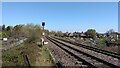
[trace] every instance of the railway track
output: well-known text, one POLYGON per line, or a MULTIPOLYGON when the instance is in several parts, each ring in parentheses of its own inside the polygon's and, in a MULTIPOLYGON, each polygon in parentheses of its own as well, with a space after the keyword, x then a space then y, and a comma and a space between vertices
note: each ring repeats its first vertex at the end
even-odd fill
POLYGON ((63 64, 61 62, 57 62, 56 65, 57 68, 63 68, 63 64))
POLYGON ((83 62, 79 61, 68 53, 66 52, 62 49, 54 44, 54 43, 47 39, 47 41, 48 41, 50 45, 47 46, 49 49, 54 59, 54 61, 56 64, 56 68, 68 68, 66 67, 73 68, 71 67, 77 68, 81 68, 79 67, 83 68, 87 68, 87 65, 82 63, 83 62), (52 46, 51 47, 51 45, 52 45, 52 46))
POLYGON ((104 54, 109 55, 107 56, 111 56, 115 58, 120 59, 120 54, 108 51, 98 48, 92 47, 93 46, 88 46, 74 42, 73 42, 66 40, 55 37, 53 38, 55 38, 65 42, 67 42, 71 44, 85 48, 91 50, 104 54))
POLYGON ((74 59, 75 57, 78 61, 82 61, 84 65, 85 64, 88 65, 89 68, 98 68, 96 67, 100 68, 104 68, 102 67, 107 68, 111 68, 109 67, 113 68, 112 67, 118 68, 119 66, 112 64, 101 59, 86 53, 85 52, 78 49, 72 47, 64 43, 50 37, 48 37, 46 38, 55 44, 62 49, 68 53, 72 56, 74 56, 74 59))
MULTIPOLYGON (((63 47, 58 43, 56 42, 52 39, 48 37, 46 38, 49 40, 60 48, 71 55, 72 56, 79 61, 82 61, 82 65, 80 67, 86 68, 86 65, 90 65, 89 66, 89 67, 93 68, 97 68, 96 67, 91 65, 91 64, 88 63, 84 60, 80 58, 78 58, 80 57, 76 55, 63 47)), ((59 64, 60 64, 60 65, 62 68, 66 66, 62 66, 62 64, 60 62, 58 65, 57 63, 57 67, 59 68, 59 64)), ((71 62, 70 60, 69 62, 71 62)), ((88 66, 87 66, 87 67, 88 67, 88 66)))

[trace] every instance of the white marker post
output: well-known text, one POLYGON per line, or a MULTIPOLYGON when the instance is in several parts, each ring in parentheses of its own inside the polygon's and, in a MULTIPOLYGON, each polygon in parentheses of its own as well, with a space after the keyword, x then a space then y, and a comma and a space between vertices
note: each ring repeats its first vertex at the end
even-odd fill
POLYGON ((117 41, 119 37, 117 34, 117 41))

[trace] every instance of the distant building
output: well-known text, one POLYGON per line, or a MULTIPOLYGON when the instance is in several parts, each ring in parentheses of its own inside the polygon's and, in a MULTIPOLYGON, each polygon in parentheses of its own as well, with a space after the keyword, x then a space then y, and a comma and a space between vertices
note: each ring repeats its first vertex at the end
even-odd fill
POLYGON ((104 38, 108 36, 106 34, 98 33, 97 34, 97 38, 103 38, 104 36, 104 38))
POLYGON ((110 38, 117 38, 117 35, 119 35, 119 33, 115 32, 111 33, 109 35, 110 38))
POLYGON ((64 32, 64 36, 68 37, 72 37, 76 38, 74 37, 78 38, 76 37, 87 38, 91 38, 91 36, 86 34, 82 32, 83 33, 78 32, 70 33, 66 32, 65 34, 64 32))
POLYGON ((68 35, 69 37, 73 37, 75 35, 73 33, 69 33, 68 35))

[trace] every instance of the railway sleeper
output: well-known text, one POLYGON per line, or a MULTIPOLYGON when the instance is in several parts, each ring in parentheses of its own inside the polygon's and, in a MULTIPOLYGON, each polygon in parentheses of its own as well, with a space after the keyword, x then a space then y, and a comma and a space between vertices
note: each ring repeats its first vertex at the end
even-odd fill
POLYGON ((85 60, 90 63, 96 67, 101 68, 106 67, 104 68, 109 68, 109 67, 100 62, 97 61, 92 59, 91 58, 86 56, 82 54, 81 53, 79 57, 85 60))
POLYGON ((94 63, 98 61, 94 60, 86 60, 85 58, 86 61, 90 63, 94 63))
POLYGON ((88 68, 88 65, 82 64, 78 66, 80 67, 78 68, 88 68))
POLYGON ((77 62, 76 63, 81 64, 83 63, 79 61, 75 61, 77 62))
POLYGON ((83 59, 95 66, 98 67, 103 65, 103 63, 101 63, 95 60, 90 59, 86 58, 88 59, 84 58, 83 59))

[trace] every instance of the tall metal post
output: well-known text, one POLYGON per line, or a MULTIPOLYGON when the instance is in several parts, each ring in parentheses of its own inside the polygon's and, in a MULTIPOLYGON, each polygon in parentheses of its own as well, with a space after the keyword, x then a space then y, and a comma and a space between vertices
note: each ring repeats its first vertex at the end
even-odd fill
POLYGON ((45 36, 44 30, 45 22, 42 22, 43 29, 42 34, 43 38, 42 39, 42 47, 44 44, 44 34, 45 36))

